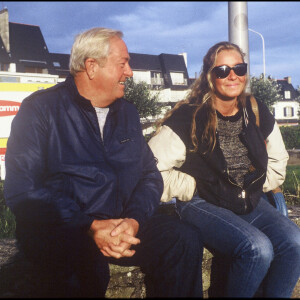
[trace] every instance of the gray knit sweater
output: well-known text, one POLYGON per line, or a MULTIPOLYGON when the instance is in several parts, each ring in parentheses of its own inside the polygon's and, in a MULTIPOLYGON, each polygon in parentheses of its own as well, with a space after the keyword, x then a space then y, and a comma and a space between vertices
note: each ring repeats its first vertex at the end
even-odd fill
POLYGON ((218 135, 220 146, 223 152, 227 165, 227 170, 230 176, 238 185, 242 187, 244 183, 244 176, 248 171, 251 163, 248 157, 248 151, 241 141, 239 135, 242 129, 242 116, 240 110, 236 115, 232 116, 226 117, 217 112, 217 127, 218 135))

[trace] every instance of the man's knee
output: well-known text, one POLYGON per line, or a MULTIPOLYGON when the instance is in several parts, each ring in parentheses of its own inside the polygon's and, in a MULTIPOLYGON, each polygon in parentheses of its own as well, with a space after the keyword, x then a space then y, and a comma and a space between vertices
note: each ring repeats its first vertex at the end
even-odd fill
POLYGON ((194 226, 187 223, 183 221, 177 216, 163 215, 165 216, 157 216, 157 219, 155 221, 158 226, 158 232, 162 239, 166 241, 172 241, 175 243, 180 243, 184 244, 193 245, 196 247, 203 247, 202 241, 199 234, 198 230, 194 226))
POLYGON ((201 237, 201 235, 197 228, 190 224, 188 224, 182 221, 178 220, 174 225, 174 235, 175 233, 177 239, 180 240, 185 243, 198 245, 196 246, 200 247, 203 247, 203 243, 201 237))

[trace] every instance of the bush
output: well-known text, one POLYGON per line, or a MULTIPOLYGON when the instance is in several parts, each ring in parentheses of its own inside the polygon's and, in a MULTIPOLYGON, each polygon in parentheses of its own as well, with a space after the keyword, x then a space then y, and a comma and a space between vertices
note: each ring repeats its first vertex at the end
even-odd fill
POLYGON ((159 93, 152 93, 146 82, 142 82, 136 83, 132 78, 128 78, 125 83, 125 93, 124 98, 135 105, 141 118, 146 118, 151 116, 154 117, 161 113, 164 106, 159 100, 159 93))
POLYGON ((300 149, 300 126, 298 125, 296 126, 281 126, 279 127, 283 138, 283 140, 287 149, 300 149))
POLYGON ((0 238, 13 238, 15 237, 15 233, 16 225, 15 218, 13 214, 7 206, 6 206, 4 198, 3 188, 4 182, 0 180, 0 238))

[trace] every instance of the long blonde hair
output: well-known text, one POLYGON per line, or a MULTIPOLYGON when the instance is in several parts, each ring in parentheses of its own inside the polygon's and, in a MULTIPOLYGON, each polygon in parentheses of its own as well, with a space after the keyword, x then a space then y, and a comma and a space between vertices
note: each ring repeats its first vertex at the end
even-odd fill
MULTIPOLYGON (((204 106, 206 107, 207 111, 208 121, 205 127, 202 137, 202 141, 208 145, 207 151, 211 151, 214 149, 216 142, 216 131, 217 121, 215 105, 215 89, 212 77, 212 71, 216 64, 217 56, 222 50, 235 50, 240 54, 244 62, 245 55, 240 48, 240 47, 232 43, 224 41, 225 42, 220 42, 211 47, 203 59, 203 64, 201 73, 198 79, 193 84, 191 90, 186 99, 177 103, 174 108, 167 112, 163 119, 158 122, 158 129, 162 126, 165 121, 172 116, 175 111, 184 104, 197 107, 196 108, 193 114, 191 133, 191 140, 194 147, 195 148, 190 150, 195 153, 198 149, 198 140, 196 134, 196 116, 199 110, 204 106)), ((245 87, 243 91, 238 97, 238 102, 241 107, 245 107, 245 87)))

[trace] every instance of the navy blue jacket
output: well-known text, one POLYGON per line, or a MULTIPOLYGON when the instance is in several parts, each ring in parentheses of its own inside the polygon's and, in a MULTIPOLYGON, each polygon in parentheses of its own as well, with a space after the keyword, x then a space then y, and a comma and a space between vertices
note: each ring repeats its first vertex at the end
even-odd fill
POLYGON ((104 136, 102 140, 95 110, 90 101, 79 95, 73 77, 69 76, 65 82, 56 85, 48 89, 33 93, 22 102, 20 109, 12 123, 11 134, 8 140, 6 158, 6 175, 4 191, 6 202, 16 216, 16 220, 20 223, 48 224, 60 224, 87 230, 94 219, 134 218, 142 225, 153 213, 159 203, 163 188, 163 183, 153 155, 142 134, 139 117, 135 106, 123 99, 116 100, 110 107, 104 128, 104 136))

